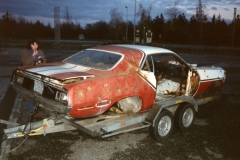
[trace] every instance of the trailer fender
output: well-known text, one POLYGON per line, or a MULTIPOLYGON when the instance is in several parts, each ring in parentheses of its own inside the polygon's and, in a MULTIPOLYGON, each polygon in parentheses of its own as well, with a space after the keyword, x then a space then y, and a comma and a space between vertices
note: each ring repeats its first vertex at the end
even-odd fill
POLYGON ((193 105, 196 112, 198 111, 198 106, 195 101, 193 97, 187 96, 178 96, 173 98, 161 101, 158 101, 154 103, 152 107, 149 111, 145 119, 145 122, 153 126, 153 127, 155 126, 155 122, 157 118, 162 111, 164 109, 169 110, 174 116, 175 111, 176 111, 180 104, 185 103, 189 103, 193 105))

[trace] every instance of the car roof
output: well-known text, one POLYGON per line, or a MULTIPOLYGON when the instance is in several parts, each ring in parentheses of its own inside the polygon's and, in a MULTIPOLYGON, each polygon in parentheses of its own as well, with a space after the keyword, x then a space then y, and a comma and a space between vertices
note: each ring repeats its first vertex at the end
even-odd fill
POLYGON ((115 46, 119 46, 128 48, 140 50, 146 54, 146 55, 160 53, 171 53, 175 54, 175 53, 167 49, 156 47, 141 45, 122 45, 118 44, 120 45, 113 45, 115 46))

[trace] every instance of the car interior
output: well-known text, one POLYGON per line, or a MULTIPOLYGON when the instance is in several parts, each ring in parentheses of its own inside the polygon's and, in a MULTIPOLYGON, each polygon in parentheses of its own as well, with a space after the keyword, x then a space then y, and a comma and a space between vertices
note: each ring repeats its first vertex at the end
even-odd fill
POLYGON ((143 70, 153 72, 155 76, 156 80, 156 95, 182 95, 186 93, 186 86, 187 80, 188 68, 182 63, 173 56, 168 54, 163 54, 159 55, 149 55, 146 60, 146 62, 143 67, 143 70))

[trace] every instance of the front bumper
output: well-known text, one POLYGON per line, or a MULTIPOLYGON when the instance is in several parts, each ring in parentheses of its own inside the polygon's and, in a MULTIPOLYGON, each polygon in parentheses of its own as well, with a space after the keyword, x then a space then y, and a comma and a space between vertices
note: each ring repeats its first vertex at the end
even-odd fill
POLYGON ((43 105, 42 107, 48 110, 55 111, 61 113, 65 113, 65 114, 70 112, 72 108, 71 106, 68 106, 56 101, 48 99, 48 98, 43 97, 40 95, 32 91, 30 91, 20 86, 15 84, 16 83, 11 82, 10 84, 15 91, 24 97, 25 97, 34 101, 35 102, 40 104, 43 105))

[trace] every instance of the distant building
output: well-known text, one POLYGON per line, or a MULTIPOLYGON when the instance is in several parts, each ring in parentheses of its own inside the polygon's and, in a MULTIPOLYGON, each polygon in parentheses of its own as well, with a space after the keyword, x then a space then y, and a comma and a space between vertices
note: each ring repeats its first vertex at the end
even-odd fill
POLYGON ((78 37, 79 40, 83 40, 84 39, 84 35, 83 34, 79 34, 78 37))

